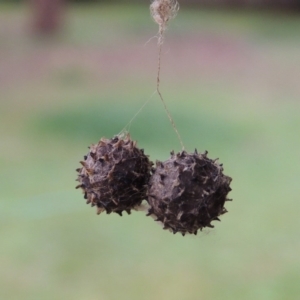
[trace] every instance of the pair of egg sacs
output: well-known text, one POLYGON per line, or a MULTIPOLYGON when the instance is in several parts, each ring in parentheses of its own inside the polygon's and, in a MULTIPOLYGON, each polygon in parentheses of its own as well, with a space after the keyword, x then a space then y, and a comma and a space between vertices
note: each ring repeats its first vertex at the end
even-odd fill
POLYGON ((156 220, 162 222, 164 227, 174 233, 179 232, 183 235, 187 233, 197 234, 198 230, 207 227, 213 227, 210 222, 217 220, 219 216, 227 212, 224 206, 225 202, 231 200, 226 197, 231 190, 230 186, 231 178, 223 174, 222 164, 217 164, 217 160, 212 160, 207 157, 207 152, 203 154, 182 152, 176 154, 172 151, 169 159, 164 162, 157 161, 155 166, 144 153, 143 149, 139 149, 134 141, 128 135, 124 137, 117 136, 111 139, 102 138, 98 144, 89 147, 89 152, 81 162, 82 168, 77 169, 79 185, 75 188, 82 188, 87 203, 97 207, 98 214, 104 211, 109 214, 113 212, 121 215, 125 210, 129 215, 132 209, 137 209, 145 199, 149 205, 148 215, 154 216, 156 220))

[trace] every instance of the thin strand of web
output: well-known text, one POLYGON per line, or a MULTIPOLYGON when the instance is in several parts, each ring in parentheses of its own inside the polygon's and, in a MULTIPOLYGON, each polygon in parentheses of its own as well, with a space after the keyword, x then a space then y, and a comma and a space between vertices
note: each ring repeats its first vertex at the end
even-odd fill
POLYGON ((154 96, 157 92, 157 90, 155 90, 151 95, 144 103, 141 107, 135 114, 131 119, 124 127, 120 132, 118 135, 119 136, 125 133, 130 131, 131 126, 133 122, 137 117, 143 110, 148 103, 152 100, 154 96))
POLYGON ((158 63, 157 82, 157 87, 156 85, 157 92, 161 100, 164 107, 165 111, 176 134, 183 150, 185 149, 182 139, 177 128, 169 110, 168 109, 166 104, 160 91, 160 82, 161 64, 161 59, 162 47, 162 43, 159 44, 158 63))

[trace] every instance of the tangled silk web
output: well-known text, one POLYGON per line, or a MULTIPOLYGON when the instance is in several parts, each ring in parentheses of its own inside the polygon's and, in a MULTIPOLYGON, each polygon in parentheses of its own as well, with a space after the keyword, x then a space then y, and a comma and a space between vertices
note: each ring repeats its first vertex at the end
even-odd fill
POLYGON ((175 18, 179 9, 179 4, 177 0, 152 0, 150 7, 151 16, 155 22, 159 25, 158 38, 159 53, 158 58, 157 86, 157 91, 164 106, 165 110, 172 125, 174 130, 176 133, 183 149, 184 147, 182 140, 178 131, 176 127, 173 119, 168 109, 160 91, 160 80, 161 58, 161 54, 165 31, 167 27, 167 24, 170 19, 175 18))
POLYGON ((153 0, 150 6, 150 9, 151 15, 153 19, 159 26, 158 40, 158 44, 162 44, 163 43, 163 39, 164 33, 166 29, 168 21, 173 18, 175 18, 179 9, 179 4, 177 0, 153 0))

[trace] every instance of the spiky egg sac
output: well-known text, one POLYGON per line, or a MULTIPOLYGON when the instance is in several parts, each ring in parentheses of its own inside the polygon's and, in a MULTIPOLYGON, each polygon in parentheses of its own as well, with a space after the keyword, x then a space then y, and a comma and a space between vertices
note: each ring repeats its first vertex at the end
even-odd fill
POLYGON ((173 151, 170 158, 164 162, 157 162, 149 182, 148 201, 150 207, 148 215, 154 215, 157 221, 163 222, 164 229, 168 229, 174 233, 179 232, 183 235, 187 233, 196 234, 199 229, 201 230, 205 227, 215 227, 210 223, 215 220, 219 220, 219 216, 227 212, 224 206, 225 202, 231 200, 226 197, 231 190, 230 186, 231 178, 223 174, 223 169, 222 165, 217 163, 217 160, 212 160, 207 157, 207 151, 203 154, 193 153, 189 154, 184 151, 175 155, 173 151))
POLYGON ((147 190, 147 186, 150 176, 151 168, 153 164, 145 154, 143 149, 139 149, 134 141, 128 135, 123 138, 117 136, 111 139, 102 138, 96 145, 92 145, 88 153, 81 162, 82 168, 77 169, 79 185, 75 188, 81 188, 87 203, 97 207, 98 214, 105 210, 109 215, 112 211, 121 215, 124 210, 129 214, 132 209, 140 205, 142 201, 146 198, 147 190))

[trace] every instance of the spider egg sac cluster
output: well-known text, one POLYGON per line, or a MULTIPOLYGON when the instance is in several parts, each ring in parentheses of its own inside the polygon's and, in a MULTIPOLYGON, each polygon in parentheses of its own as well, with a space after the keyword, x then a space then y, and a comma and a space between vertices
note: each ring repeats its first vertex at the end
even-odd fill
POLYGON ((102 138, 97 144, 91 146, 89 152, 80 163, 82 167, 77 170, 79 184, 76 188, 81 188, 87 203, 97 207, 98 214, 105 211, 109 214, 113 212, 120 214, 124 211, 130 214, 131 209, 138 209, 144 199, 148 202, 148 216, 150 215, 163 224, 164 228, 174 233, 188 234, 194 234, 206 227, 214 227, 211 223, 215 221, 220 221, 219 216, 227 212, 224 206, 226 201, 231 200, 226 197, 230 191, 231 178, 223 174, 223 167, 218 162, 207 157, 207 152, 200 154, 196 151, 190 154, 185 151, 175 154, 172 150, 170 159, 163 162, 157 161, 155 168, 143 150, 138 148, 128 135, 123 138, 117 136, 111 139, 102 138))

